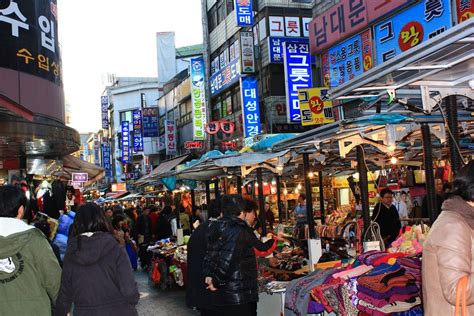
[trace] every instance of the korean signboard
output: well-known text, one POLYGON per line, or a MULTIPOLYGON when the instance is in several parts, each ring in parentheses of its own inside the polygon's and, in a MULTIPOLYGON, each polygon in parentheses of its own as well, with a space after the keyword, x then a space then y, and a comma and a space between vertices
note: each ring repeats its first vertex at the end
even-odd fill
POLYGON ((254 49, 253 40, 253 32, 245 32, 241 31, 240 34, 240 38, 241 50, 240 48, 241 56, 241 67, 242 73, 254 73, 255 71, 254 49))
POLYGON ((211 95, 213 96, 217 94, 226 88, 239 81, 240 75, 240 63, 239 58, 236 58, 223 68, 210 77, 211 95))
POLYGON ((71 181, 74 182, 87 182, 88 180, 88 173, 72 173, 71 177, 72 175, 71 181))
POLYGON ((130 125, 128 121, 123 121, 121 125, 122 129, 121 131, 122 143, 122 162, 125 163, 129 163, 130 159, 130 125))
POLYGON ((474 0, 456 0, 457 16, 457 22, 460 23, 474 17, 474 0))
POLYGON ((12 0, 10 1, 3 1, 0 10, 0 41, 2 44, 0 51, 0 67, 13 69, 46 79, 55 83, 61 86, 61 69, 60 48, 58 44, 58 20, 56 0, 49 0, 25 1, 12 0))
POLYGON ((176 131, 176 125, 174 120, 166 120, 165 123, 165 129, 166 149, 166 154, 169 155, 176 155, 177 153, 176 131))
POLYGON ((204 144, 202 141, 188 141, 184 142, 184 148, 188 150, 197 149, 202 149, 204 144))
POLYGON ((106 176, 107 177, 112 177, 111 161, 110 154, 110 147, 108 143, 104 143, 103 145, 102 143, 102 165, 105 170, 106 176))
POLYGON ((369 29, 331 48, 326 52, 322 54, 322 69, 324 85, 326 86, 335 87, 344 83, 369 70, 374 66, 372 54, 372 50, 371 33, 369 29))
POLYGON ((249 76, 247 77, 242 77, 240 82, 241 90, 242 106, 243 112, 244 138, 249 137, 257 135, 261 133, 260 114, 259 104, 258 87, 257 80, 255 76, 249 76))
POLYGON ((398 14, 375 25, 375 40, 376 62, 378 65, 392 58, 405 51, 410 49, 431 38, 445 31, 451 27, 451 17, 450 0, 424 0, 417 4, 398 14))
POLYGON ((204 68, 204 61, 202 57, 192 58, 190 65, 190 76, 192 81, 191 86, 192 109, 193 119, 193 140, 204 140, 205 138, 204 128, 207 121, 206 97, 205 93, 204 68))
POLYGON ((252 26, 253 24, 252 0, 235 0, 234 7, 235 7, 237 26, 244 27, 252 26))
POLYGON ((206 132, 211 135, 214 135, 221 131, 225 134, 231 135, 234 133, 235 129, 235 123, 228 121, 210 121, 206 126, 206 132))
POLYGON ((309 37, 309 24, 312 18, 304 17, 302 18, 298 17, 269 16, 269 35, 273 37, 309 37))
POLYGON ((102 129, 108 129, 108 97, 106 96, 102 96, 101 99, 101 104, 102 122, 102 129))
POLYGON ((287 107, 288 123, 301 123, 301 117, 298 96, 298 89, 307 88, 312 87, 311 61, 311 57, 309 51, 309 43, 291 42, 284 42, 284 64, 285 76, 286 98, 287 107))
POLYGON ((333 123, 334 119, 332 105, 332 101, 328 101, 327 98, 328 88, 310 88, 308 89, 302 89, 298 90, 299 102, 301 114, 301 122, 303 126, 333 123))
POLYGON ((142 119, 141 110, 134 110, 133 113, 133 147, 135 152, 142 151, 143 149, 142 127, 142 119))
POLYGON ((158 108, 156 107, 151 107, 149 108, 142 108, 142 125, 143 137, 158 137, 159 135, 159 127, 158 108))
POLYGON ((269 37, 268 39, 269 57, 270 63, 283 63, 283 44, 288 41, 295 42, 308 43, 308 39, 301 38, 281 37, 269 37))
POLYGON ((380 0, 341 0, 339 3, 333 6, 323 13, 312 20, 309 26, 309 34, 311 50, 311 54, 316 54, 332 46, 347 37, 358 32, 367 27, 369 23, 389 13, 398 8, 407 4, 416 2, 416 0, 398 0, 394 1, 380 0))

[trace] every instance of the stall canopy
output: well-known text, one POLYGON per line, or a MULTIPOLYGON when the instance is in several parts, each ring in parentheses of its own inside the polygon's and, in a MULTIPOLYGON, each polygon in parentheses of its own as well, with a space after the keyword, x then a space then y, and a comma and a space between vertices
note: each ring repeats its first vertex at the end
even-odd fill
POLYGON ((72 173, 83 172, 88 173, 88 182, 84 184, 86 186, 98 181, 105 176, 105 170, 100 167, 82 160, 73 156, 69 155, 64 157, 63 158, 63 168, 66 174, 62 176, 69 180, 71 177, 72 173))
POLYGON ((142 185, 148 183, 148 182, 157 180, 162 177, 166 177, 168 173, 181 163, 188 158, 189 155, 183 155, 160 163, 156 168, 151 171, 151 173, 143 177, 136 182, 136 185, 142 185))

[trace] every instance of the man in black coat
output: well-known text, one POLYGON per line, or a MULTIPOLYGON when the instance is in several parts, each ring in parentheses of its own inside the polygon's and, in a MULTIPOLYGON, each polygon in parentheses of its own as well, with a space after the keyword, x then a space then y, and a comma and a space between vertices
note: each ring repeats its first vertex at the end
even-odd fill
POLYGON ((381 191, 380 196, 380 201, 375 207, 372 216, 372 220, 379 224, 380 228, 380 232, 383 239, 386 247, 388 247, 397 237, 401 228, 401 224, 398 212, 396 208, 393 204, 393 193, 390 189, 386 188, 381 191))
POLYGON ((208 212, 209 220, 198 226, 198 228, 194 230, 188 242, 187 248, 188 252, 187 253, 188 277, 186 289, 186 303, 190 308, 197 307, 200 311, 202 316, 216 316, 220 314, 212 309, 211 294, 206 288, 204 277, 202 274, 204 267, 204 258, 206 253, 207 245, 206 235, 208 232, 210 227, 221 214, 217 201, 214 200, 210 202, 208 212))
POLYGON ((146 270, 149 266, 151 262, 151 258, 147 250, 148 245, 152 240, 152 225, 151 220, 149 216, 150 210, 148 207, 145 207, 141 215, 137 218, 136 230, 138 238, 137 242, 139 247, 139 254, 140 262, 142 269, 146 270))
POLYGON ((257 277, 257 268, 254 248, 260 251, 266 251, 272 247, 274 241, 270 240, 265 243, 259 241, 253 231, 244 220, 245 215, 244 210, 245 206, 243 198, 239 195, 224 195, 221 201, 223 217, 210 225, 207 237, 207 250, 203 266, 204 270, 205 281, 212 293, 211 298, 213 305, 217 307, 220 313, 227 316, 252 316, 257 315, 258 288, 257 277))

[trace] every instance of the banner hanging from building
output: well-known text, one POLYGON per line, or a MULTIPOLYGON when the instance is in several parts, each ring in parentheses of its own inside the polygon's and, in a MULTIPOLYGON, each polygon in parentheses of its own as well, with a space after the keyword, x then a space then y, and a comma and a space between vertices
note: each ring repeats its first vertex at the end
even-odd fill
POLYGON ((254 0, 235 0, 234 4, 236 15, 237 26, 242 27, 249 27, 253 26, 253 22, 252 1, 254 0))
POLYGON ((101 99, 101 105, 102 123, 102 129, 103 129, 107 130, 109 125, 108 116, 108 97, 106 96, 102 96, 101 99))
POLYGON ((310 88, 308 89, 302 89, 298 90, 299 102, 301 114, 301 122, 303 126, 315 125, 333 123, 334 121, 332 102, 327 99, 328 88, 310 88))
POLYGON ((241 55, 241 73, 254 73, 255 71, 254 47, 253 40, 253 32, 246 32, 240 31, 240 39, 241 49, 240 48, 241 55))
POLYGON ((262 130, 261 131, 260 117, 259 102, 258 87, 257 80, 255 76, 249 76, 245 77, 242 77, 240 82, 243 114, 244 134, 245 138, 261 134, 262 130))
POLYGON ((362 74, 370 69, 374 66, 372 52, 371 30, 369 29, 335 46, 330 48, 327 52, 323 53, 321 59, 322 63, 323 83, 326 86, 335 87, 344 83, 362 74))
POLYGON ((282 37, 268 37, 268 41, 269 57, 270 63, 283 63, 283 44, 288 41, 295 42, 308 43, 308 39, 307 38, 303 38, 299 39, 300 38, 282 37))
POLYGON ((417 4, 398 14, 377 24, 374 26, 375 34, 375 39, 376 63, 379 65, 386 61, 391 59, 400 54, 445 31, 451 27, 451 11, 450 0, 423 0, 417 4))
POLYGON ((105 170, 105 173, 106 177, 112 177, 111 159, 110 156, 110 147, 108 143, 103 143, 102 146, 102 165, 105 170))
POLYGON ((122 148, 122 162, 125 163, 129 163, 130 161, 130 129, 129 122, 124 120, 121 124, 122 130, 121 128, 122 148))
POLYGON ((210 77, 210 93, 212 97, 217 94, 226 88, 239 81, 241 71, 240 70, 240 61, 238 57, 228 63, 224 68, 222 68, 210 77))
POLYGON ((142 128, 142 119, 141 110, 134 110, 133 113, 133 144, 134 152, 136 152, 143 151, 143 147, 142 128))
MULTIPOLYGON (((207 122, 207 110, 206 106, 205 83, 204 61, 202 57, 192 58, 190 65, 190 76, 192 81, 191 86, 192 107, 193 119, 193 140, 205 140, 205 125, 207 122)), ((168 146, 167 149, 168 152, 168 146)))
POLYGON ((149 108, 142 108, 142 125, 143 137, 158 137, 159 135, 159 125, 158 108, 156 107, 151 107, 149 108))
POLYGON ((473 17, 474 17, 474 0, 456 0, 457 18, 457 22, 460 23, 465 21, 473 17))
POLYGON ((284 42, 284 65, 285 77, 286 99, 287 107, 288 123, 301 123, 301 116, 298 97, 298 89, 307 88, 312 87, 311 60, 309 49, 309 43, 293 42, 284 42))
POLYGON ((174 120, 166 120, 165 123, 165 129, 166 149, 166 155, 176 155, 177 153, 176 129, 176 124, 174 120))

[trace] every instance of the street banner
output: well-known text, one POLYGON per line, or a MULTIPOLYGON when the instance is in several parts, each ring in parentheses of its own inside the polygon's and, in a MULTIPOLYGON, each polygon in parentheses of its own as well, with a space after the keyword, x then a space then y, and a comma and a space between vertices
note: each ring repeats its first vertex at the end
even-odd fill
POLYGON ((103 143, 102 146, 102 165, 105 170, 106 176, 107 177, 112 177, 112 170, 110 152, 110 147, 108 143, 103 143))
POLYGON ((457 23, 461 23, 473 17, 474 17, 474 0, 456 0, 457 18, 457 23))
POLYGON ((88 180, 88 173, 72 173, 72 176, 71 181, 74 182, 87 182, 88 180))
POLYGON ((246 77, 242 77, 240 80, 242 104, 243 114, 242 112, 244 127, 244 136, 245 138, 257 135, 261 133, 260 115, 259 104, 258 87, 257 80, 255 76, 250 76, 246 77))
POLYGON ((235 0, 234 4, 236 15, 237 26, 242 27, 249 27, 253 26, 252 0, 235 0))
POLYGON ((142 128, 142 121, 141 110, 134 110, 133 113, 133 144, 134 152, 136 152, 143 151, 143 147, 142 128))
POLYGON ((204 61, 202 57, 198 57, 196 58, 192 58, 190 64, 190 76, 192 81, 191 86, 192 109, 193 117, 193 140, 205 140, 205 125, 207 122, 207 109, 206 105, 205 84, 204 61))
POLYGON ((303 126, 326 124, 334 122, 333 110, 332 106, 332 102, 327 99, 328 88, 310 88, 308 89, 298 89, 299 102, 301 113, 301 122, 303 126))
POLYGON ((122 146, 122 162, 125 163, 129 163, 130 161, 130 125, 128 121, 123 121, 121 124, 122 130, 121 128, 122 146))
POLYGON ((102 129, 107 130, 109 125, 108 116, 108 97, 106 96, 102 96, 101 99, 101 105, 102 123, 102 129))
POLYGON ((307 88, 312 87, 311 61, 311 57, 309 51, 309 43, 293 42, 284 42, 284 60, 285 82, 286 93, 287 115, 288 123, 301 123, 301 116, 298 97, 298 89, 307 88))
POLYGON ((142 125, 143 137, 158 137, 159 135, 159 125, 158 108, 156 107, 149 107, 147 108, 142 108, 142 125))
POLYGON ((176 124, 174 120, 166 120, 165 122, 166 126, 165 128, 166 148, 166 155, 176 155, 177 153, 176 131, 176 124))
POLYGON ((254 73, 255 71, 254 47, 253 40, 253 32, 243 32, 243 30, 240 34, 240 38, 241 50, 240 48, 241 56, 241 67, 242 73, 254 73))

